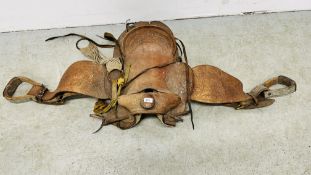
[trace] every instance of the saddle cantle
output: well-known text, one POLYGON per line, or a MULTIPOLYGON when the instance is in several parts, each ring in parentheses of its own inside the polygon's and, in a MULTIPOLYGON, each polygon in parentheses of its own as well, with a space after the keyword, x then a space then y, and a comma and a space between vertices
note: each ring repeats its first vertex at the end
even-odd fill
MULTIPOLYGON (((287 77, 279 76, 271 79, 256 87, 248 93, 244 93, 242 83, 236 78, 214 66, 206 65, 200 65, 192 68, 188 65, 185 47, 183 43, 175 37, 169 27, 162 23, 156 22, 139 22, 126 25, 126 29, 117 40, 111 33, 105 33, 104 39, 114 42, 114 45, 101 45, 84 36, 76 34, 69 34, 65 36, 77 36, 81 38, 77 43, 77 48, 87 57, 94 61, 79 61, 72 64, 63 75, 56 90, 51 92, 43 85, 25 77, 15 77, 9 81, 2 94, 8 101, 17 102, 32 100, 40 103, 51 104, 63 104, 68 97, 81 96, 93 97, 98 99, 95 105, 93 116, 102 119, 102 126, 112 124, 120 128, 125 129, 135 126, 146 113, 156 115, 165 125, 175 126, 182 116, 191 112, 190 100, 202 103, 229 106, 239 109, 249 109, 268 106, 274 102, 273 97, 289 94, 296 90, 296 83, 287 77), (15 97, 14 94, 19 85, 24 82, 29 83, 33 85, 29 92, 24 96, 15 97), (113 59, 105 60, 104 56, 99 54, 97 47, 108 48, 114 47, 113 59), (86 40, 90 43, 89 47, 83 48, 78 47, 78 43, 82 40, 86 40), (285 88, 272 90, 268 88, 276 84, 284 84, 285 88)), ((54 37, 48 40, 58 38, 54 37)))

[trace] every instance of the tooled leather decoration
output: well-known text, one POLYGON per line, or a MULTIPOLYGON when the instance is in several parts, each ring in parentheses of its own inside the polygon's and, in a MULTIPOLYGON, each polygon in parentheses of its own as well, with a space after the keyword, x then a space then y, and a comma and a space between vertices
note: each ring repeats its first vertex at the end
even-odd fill
MULTIPOLYGON (((214 66, 206 65, 201 65, 191 68, 188 64, 186 52, 184 45, 179 39, 175 38, 171 30, 164 24, 160 22, 138 22, 136 23, 126 24, 126 29, 117 40, 111 33, 105 33, 104 39, 115 43, 111 45, 101 45, 84 36, 76 34, 69 34, 61 37, 78 36, 82 39, 77 41, 77 47, 86 57, 94 61, 84 60, 73 63, 65 72, 56 90, 51 92, 45 86, 30 79, 22 76, 12 78, 8 83, 3 92, 3 97, 12 102, 18 102, 32 100, 39 103, 50 104, 63 104, 68 97, 77 96, 84 96, 98 98, 91 116, 102 119, 102 126, 112 124, 122 129, 127 129, 137 125, 143 114, 155 114, 164 125, 175 126, 177 121, 182 121, 182 116, 188 113, 192 114, 190 101, 228 106, 238 109, 249 109, 270 106, 275 100, 270 98, 285 95, 296 91, 296 83, 288 77, 280 76, 270 79, 254 88, 249 93, 245 93, 241 82, 236 78, 214 66), (24 82, 34 85, 25 96, 13 96, 19 85, 24 82), (113 58, 110 59, 101 54, 98 48, 114 48, 113 58), (87 40, 90 44, 84 48, 79 47, 79 42, 87 40), (283 84, 284 88, 271 90, 270 87, 277 84, 283 84)), ((55 39, 60 37, 52 37, 46 41, 55 39)))

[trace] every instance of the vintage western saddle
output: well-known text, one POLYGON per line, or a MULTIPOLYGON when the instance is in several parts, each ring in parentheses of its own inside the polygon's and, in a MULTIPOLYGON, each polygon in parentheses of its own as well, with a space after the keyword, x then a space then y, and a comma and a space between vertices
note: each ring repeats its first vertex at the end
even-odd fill
POLYGON ((248 93, 244 93, 242 84, 239 80, 216 67, 208 65, 200 65, 193 68, 189 67, 185 48, 183 43, 175 37, 169 27, 162 23, 156 22, 141 22, 126 24, 126 29, 117 40, 111 33, 105 33, 103 38, 115 43, 111 45, 101 45, 84 36, 72 33, 64 36, 54 37, 47 40, 69 36, 79 36, 76 46, 85 56, 93 61, 84 60, 73 63, 65 72, 56 90, 51 92, 42 84, 25 77, 15 77, 9 81, 2 94, 8 101, 19 102, 27 100, 32 100, 39 103, 50 104, 64 104, 65 100, 75 96, 85 96, 97 98, 92 116, 102 119, 102 126, 112 124, 122 129, 127 129, 136 125, 144 114, 155 114, 164 125, 175 126, 176 122, 182 121, 181 116, 190 113, 192 118, 190 100, 202 103, 230 106, 239 109, 249 109, 270 106, 275 101, 270 98, 293 93, 296 89, 296 82, 284 76, 279 76, 268 80, 257 86, 248 93), (19 85, 24 82, 34 85, 25 96, 13 96, 19 85), (108 59, 97 48, 114 48, 113 58, 108 59), (276 84, 283 84, 284 88, 272 90, 268 88, 276 84), (81 41, 88 41, 87 47, 79 47, 81 41))

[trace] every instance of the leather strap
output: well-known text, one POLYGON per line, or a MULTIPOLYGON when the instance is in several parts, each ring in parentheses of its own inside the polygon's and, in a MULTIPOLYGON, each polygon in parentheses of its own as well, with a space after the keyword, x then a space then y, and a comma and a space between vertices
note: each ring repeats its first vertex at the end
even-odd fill
POLYGON ((15 77, 10 80, 6 86, 3 92, 3 96, 8 100, 14 103, 18 103, 30 101, 34 101, 38 103, 51 104, 59 105, 60 104, 64 104, 64 99, 70 96, 79 95, 78 93, 72 92, 50 92, 44 85, 37 82, 26 77, 20 76, 19 77, 15 77), (32 85, 31 89, 28 91, 26 95, 18 96, 14 96, 15 93, 18 88, 22 83, 28 83, 32 85))
POLYGON ((20 76, 19 76, 11 79, 6 86, 3 92, 3 96, 8 100, 12 102, 16 103, 28 101, 34 100, 33 101, 41 102, 44 94, 47 90, 44 85, 34 81, 26 77, 20 76), (28 83, 32 85, 32 87, 26 95, 18 96, 13 96, 17 89, 22 83, 28 83))
POLYGON ((93 40, 83 35, 78 34, 74 33, 68 33, 70 34, 59 36, 57 36, 51 37, 45 40, 46 42, 49 41, 60 38, 63 38, 71 36, 77 36, 81 38, 81 39, 76 42, 76 47, 79 51, 81 49, 78 47, 78 43, 82 40, 86 40, 90 42, 91 43, 95 44, 97 47, 104 48, 111 48, 115 47, 115 45, 103 44, 99 44, 93 40))

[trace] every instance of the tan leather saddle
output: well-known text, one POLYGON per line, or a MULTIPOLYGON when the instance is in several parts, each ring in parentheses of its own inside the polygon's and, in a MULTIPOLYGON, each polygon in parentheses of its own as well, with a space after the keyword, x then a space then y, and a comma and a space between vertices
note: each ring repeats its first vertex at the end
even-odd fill
MULTIPOLYGON (((56 90, 51 92, 43 85, 25 77, 15 77, 9 81, 2 94, 8 101, 17 102, 30 100, 46 104, 64 104, 65 100, 74 96, 85 96, 97 98, 92 116, 102 119, 102 126, 112 124, 124 129, 130 128, 136 125, 144 114, 154 114, 166 125, 175 126, 176 122, 181 121, 181 116, 192 112, 190 101, 194 101, 209 104, 215 104, 229 106, 239 109, 248 109, 268 106, 274 102, 273 97, 289 94, 296 90, 296 82, 284 76, 275 77, 257 86, 250 93, 245 93, 241 82, 236 78, 214 66, 206 65, 200 65, 193 68, 189 67, 185 48, 183 43, 175 37, 169 27, 160 22, 139 22, 126 25, 126 29, 117 40, 111 33, 105 33, 104 39, 115 43, 111 45, 101 45, 82 35, 70 34, 65 36, 75 35, 81 37, 77 43, 77 48, 87 57, 94 61, 84 60, 73 63, 64 74, 56 90), (19 85, 24 82, 34 85, 25 96, 13 96, 19 85), (99 53, 97 47, 106 48, 114 47, 113 59, 108 59, 99 53), (78 43, 83 40, 89 41, 89 47, 79 48, 78 43), (272 90, 268 88, 276 84, 283 84, 284 88, 272 90)), ((58 38, 54 37, 47 40, 58 38)))

